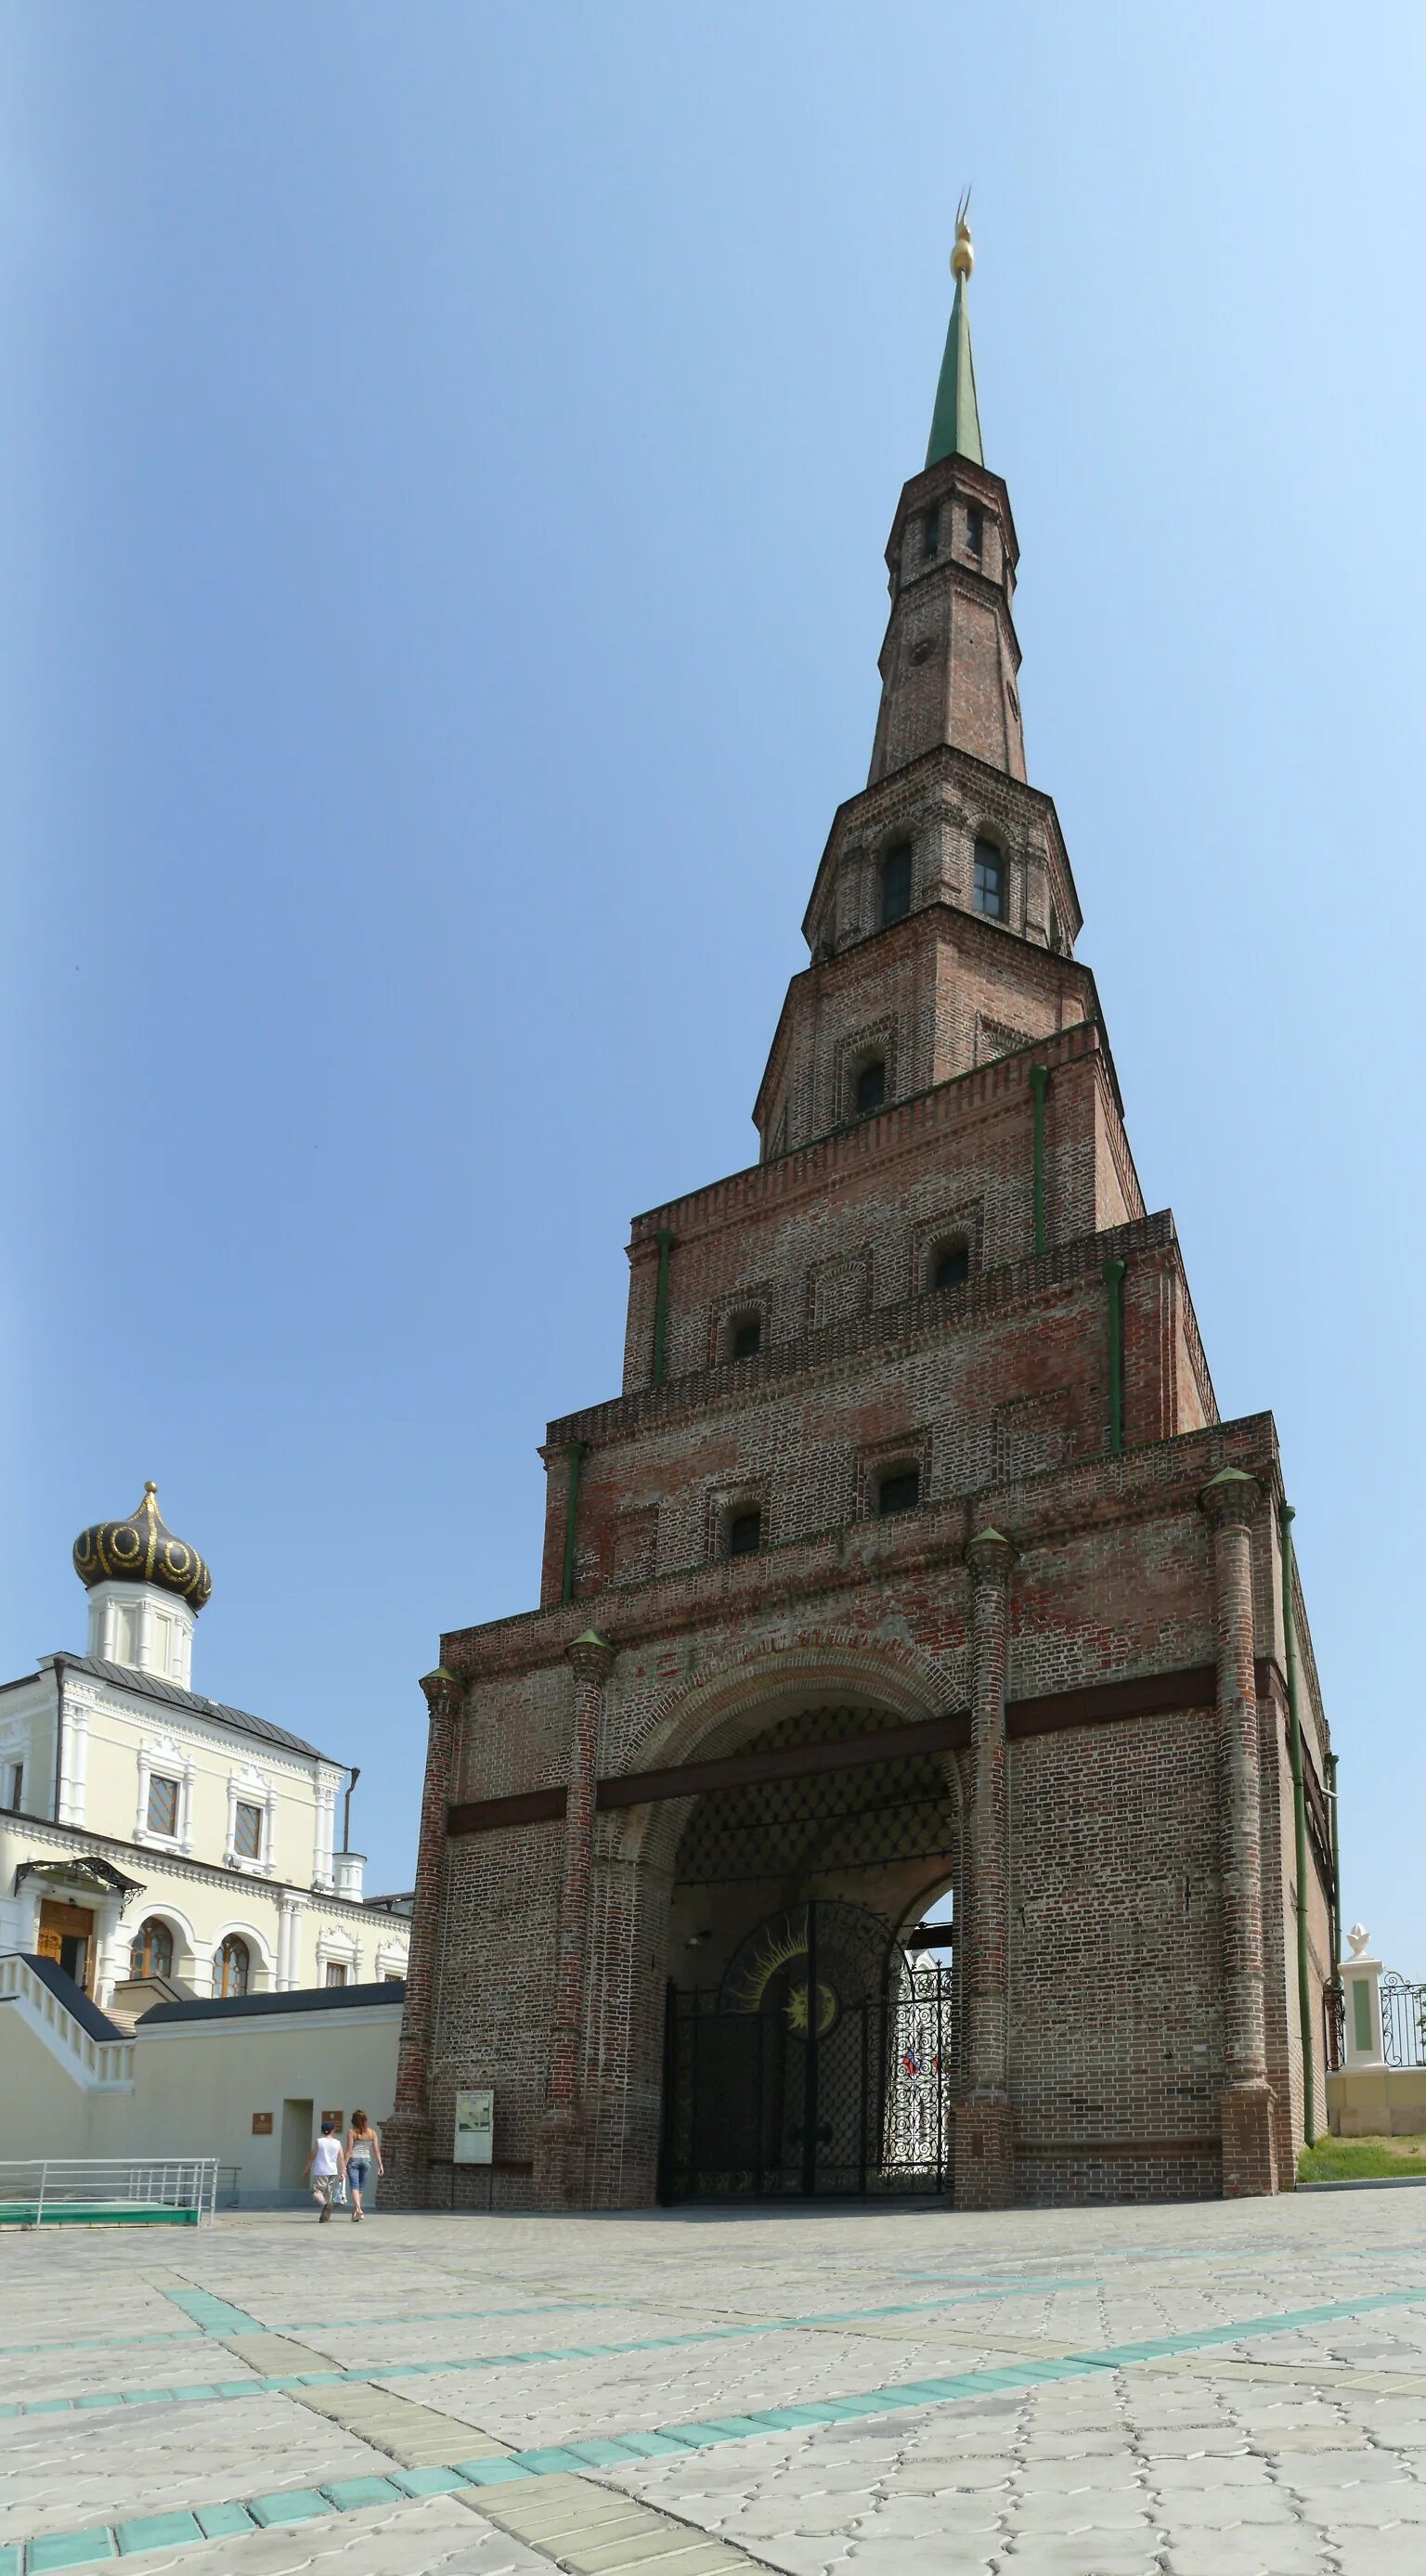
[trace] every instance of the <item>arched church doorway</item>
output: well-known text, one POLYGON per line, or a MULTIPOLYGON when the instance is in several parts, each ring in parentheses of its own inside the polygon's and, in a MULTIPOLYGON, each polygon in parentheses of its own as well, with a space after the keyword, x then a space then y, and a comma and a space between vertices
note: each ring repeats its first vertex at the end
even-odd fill
POLYGON ((665 2200, 923 2194, 949 2190, 961 2019, 954 1963, 954 1900, 959 1871, 959 1807, 952 1756, 922 1751, 877 1758, 874 1737, 905 1722, 868 1707, 818 1707, 782 1716, 740 1747, 740 1784, 706 1791, 688 1810, 678 1845, 671 1912, 673 1974, 667 2000, 661 2188, 665 2200), (789 1779, 775 1773, 799 1746, 818 1766, 789 1779), (747 1779, 748 1761, 766 1753, 769 1777, 747 1779))

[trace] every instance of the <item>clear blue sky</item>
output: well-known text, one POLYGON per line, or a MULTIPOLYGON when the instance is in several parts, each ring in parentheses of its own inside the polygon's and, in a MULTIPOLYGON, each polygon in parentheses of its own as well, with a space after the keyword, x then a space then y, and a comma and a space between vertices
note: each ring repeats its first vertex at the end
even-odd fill
POLYGON ((167 1517, 215 1566, 194 1679, 366 1766, 353 1817, 377 1885, 409 1880, 424 1736, 420 1691, 441 1631, 536 1600, 546 1418, 618 1388, 629 1214, 752 1158, 749 1113, 830 812, 866 775, 885 599, 881 551, 900 482, 921 463, 946 313, 953 204, 974 180, 976 352, 988 460, 1009 478, 1023 549, 1018 605, 1031 774, 1060 804, 1149 1204, 1175 1208, 1223 1411, 1276 1410, 1342 1775, 1345 1898, 1403 1970, 1426 1973, 1418 1894, 1426 1718, 1419 1676, 1423 555, 1423 24, 1417 8, 945 6, 540 7, 248 0, 239 8, 31 0, 0 15, 7 526, 3 570, 6 1525, 0 1671, 84 1639, 71 1537, 157 1476, 167 1517))

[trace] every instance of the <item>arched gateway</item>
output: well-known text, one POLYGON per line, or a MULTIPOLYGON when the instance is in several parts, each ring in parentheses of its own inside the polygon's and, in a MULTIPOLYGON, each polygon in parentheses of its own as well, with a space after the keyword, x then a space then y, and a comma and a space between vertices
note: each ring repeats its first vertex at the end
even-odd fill
POLYGON ((685 1810, 672 1870, 660 2177, 664 2199, 942 2191, 948 2182, 960 2061, 951 1918, 959 1839, 959 1787, 949 1753, 879 1750, 883 1739, 905 1740, 897 1720, 871 1706, 805 1706, 756 1730, 743 1747, 738 1781, 708 1788, 685 1810))
POLYGON ((1336 1957, 1328 1740, 1292 1557, 1272 1418, 1220 1421, 1170 1214, 1145 1211, 1094 980, 1075 955, 1081 912, 1054 805, 1026 780, 1013 601, 1019 549, 1006 487, 983 461, 965 295, 971 252, 965 232, 927 463, 903 489, 886 554, 892 595, 870 779, 837 812, 803 922, 811 962, 791 983, 754 1109, 759 1162, 635 1220, 622 1395, 550 1426, 544 1568, 539 1612, 448 1635, 426 1688, 431 1722, 397 2109, 385 2132, 392 2199, 459 2206, 640 2205, 655 2197, 953 2188, 957 2205, 1271 2190, 1289 2178, 1319 2087, 1313 1985, 1336 1957))

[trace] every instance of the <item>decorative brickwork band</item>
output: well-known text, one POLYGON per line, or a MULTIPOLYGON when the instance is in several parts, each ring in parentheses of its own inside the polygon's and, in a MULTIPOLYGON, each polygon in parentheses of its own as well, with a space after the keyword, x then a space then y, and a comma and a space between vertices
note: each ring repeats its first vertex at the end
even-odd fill
POLYGON ((587 2141, 580 2091, 597 1769, 604 1685, 613 1663, 613 1649, 591 1630, 568 1649, 574 1680, 569 1776, 565 1808, 563 1868, 546 2107, 537 2144, 535 2166, 537 2197, 548 2206, 578 2206, 584 2196, 587 2141))
POLYGON ((428 1744, 417 1853, 416 1888, 393 2112, 384 2127, 385 2195, 390 2206, 420 2207, 425 2202, 431 2139, 429 2108, 429 2045, 437 1929, 442 1916, 438 1898, 446 1844, 446 1820, 463 1700, 462 1687, 443 1665, 424 1677, 420 1685, 428 1705, 428 1744))
POLYGON ((1222 2098, 1224 2196, 1272 2193, 1277 2187, 1272 2091, 1267 2080, 1264 1993, 1261 1852, 1261 1791, 1254 1653, 1253 1526, 1260 1515, 1263 1491, 1256 1479, 1229 1467, 1211 1480, 1200 1498, 1213 1530, 1216 1639, 1225 2085, 1222 2098))
POLYGON ((992 1529, 979 1533, 966 1548, 972 1588, 972 1798, 970 1811, 967 2018, 967 2091, 956 2118, 956 2203, 963 2208, 1008 2206, 1014 2191, 1008 2068, 1008 1816, 1005 1706, 1008 1659, 1010 1579, 1014 1553, 1007 1539, 992 1529))

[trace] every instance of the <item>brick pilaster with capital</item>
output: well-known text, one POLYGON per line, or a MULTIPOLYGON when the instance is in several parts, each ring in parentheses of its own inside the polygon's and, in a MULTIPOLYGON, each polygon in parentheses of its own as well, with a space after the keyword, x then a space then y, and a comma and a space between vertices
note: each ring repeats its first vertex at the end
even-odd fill
POLYGON ((1267 2078, 1262 1914, 1261 1791, 1253 1597, 1253 1529, 1262 1508, 1262 1489, 1255 1477, 1227 1469, 1204 1488, 1202 1503, 1213 1530, 1219 1752, 1221 1908, 1225 2082, 1221 2094, 1224 2197, 1266 2194, 1277 2189, 1273 2094, 1267 2078))
POLYGON ((981 2209, 1007 2206, 1013 2197, 1012 2121, 1008 2082, 1008 1817, 1005 1707, 1012 1547, 1000 1533, 988 1529, 972 1539, 966 1551, 972 1586, 972 1800, 970 1817, 968 1966, 966 1999, 967 2091, 956 2113, 956 2206, 981 2209))
POLYGON ((592 1631, 574 1642, 568 1655, 574 1678, 569 1767, 564 1826, 563 1866, 546 2105, 536 2144, 534 2177, 537 2199, 546 2206, 578 2206, 586 2197, 589 2138, 580 2089, 589 1939, 596 1782, 603 1694, 614 1651, 592 1631))
POLYGON ((443 1665, 424 1677, 420 1685, 428 1705, 428 1745, 418 1845, 415 1901, 393 2111, 382 2132, 386 2172, 382 2195, 391 2207, 422 2207, 427 2202, 432 2138, 429 2104, 430 2026, 437 1969, 436 1935, 440 1914, 438 1896, 446 1849, 446 1819, 463 1698, 460 1682, 443 1665))

